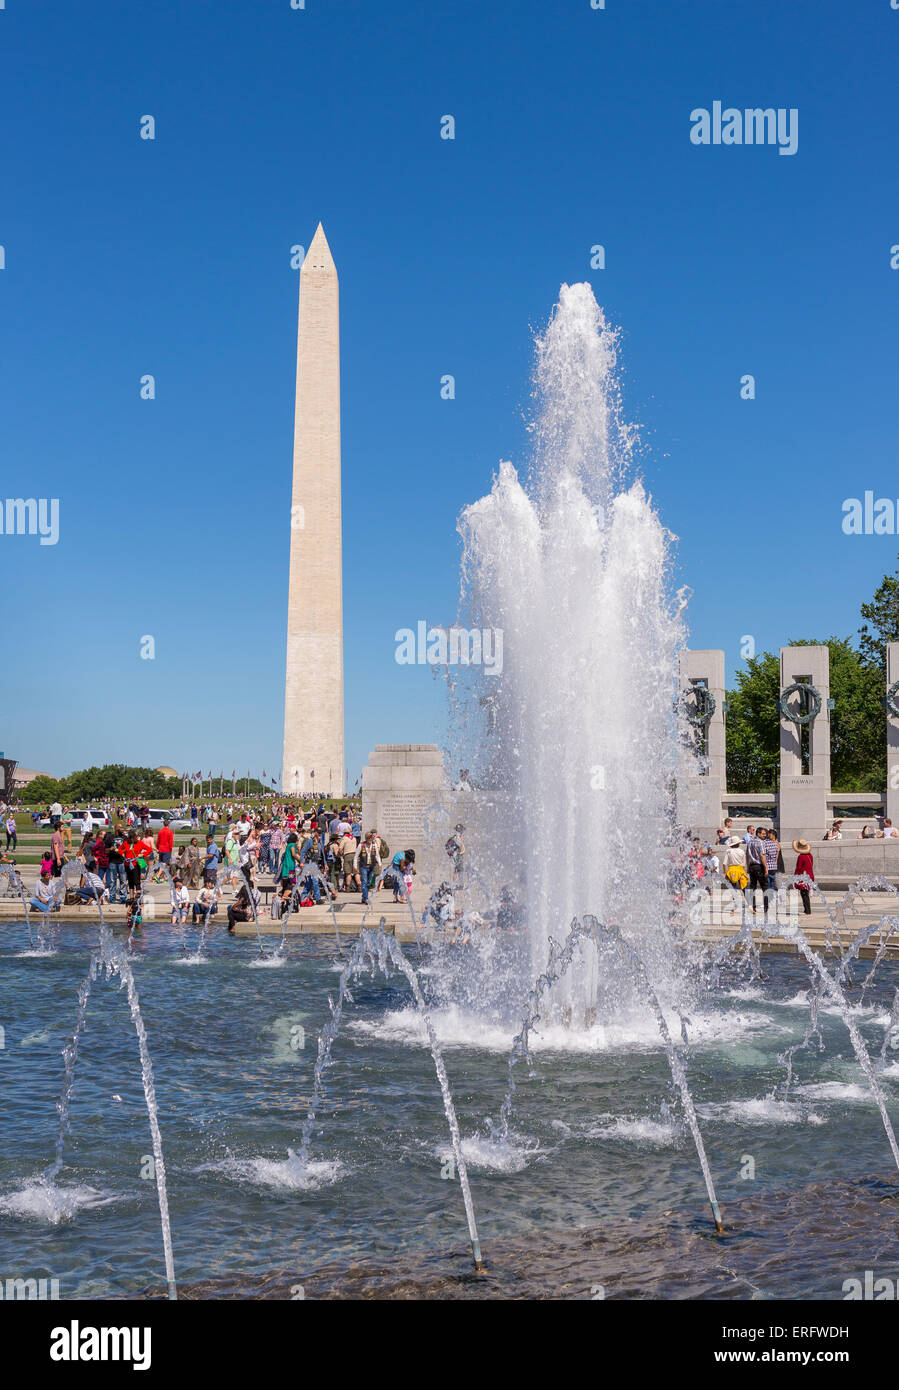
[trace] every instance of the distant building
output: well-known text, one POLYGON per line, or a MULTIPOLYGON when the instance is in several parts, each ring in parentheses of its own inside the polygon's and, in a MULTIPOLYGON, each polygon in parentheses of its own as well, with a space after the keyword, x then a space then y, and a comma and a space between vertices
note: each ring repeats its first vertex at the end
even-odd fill
POLYGON ((16 765, 12 780, 13 789, 20 790, 24 788, 37 777, 53 777, 53 775, 42 771, 20 767, 16 765))

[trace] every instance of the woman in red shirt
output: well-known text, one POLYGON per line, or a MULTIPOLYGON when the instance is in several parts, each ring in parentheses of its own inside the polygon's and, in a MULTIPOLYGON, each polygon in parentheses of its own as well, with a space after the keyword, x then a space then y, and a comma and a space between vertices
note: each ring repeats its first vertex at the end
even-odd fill
POLYGON ((797 860, 795 869, 794 886, 798 888, 803 904, 804 914, 811 915, 810 887, 795 880, 804 873, 814 883, 815 876, 812 856, 809 842, 803 839, 797 839, 792 842, 792 847, 797 853, 797 860))

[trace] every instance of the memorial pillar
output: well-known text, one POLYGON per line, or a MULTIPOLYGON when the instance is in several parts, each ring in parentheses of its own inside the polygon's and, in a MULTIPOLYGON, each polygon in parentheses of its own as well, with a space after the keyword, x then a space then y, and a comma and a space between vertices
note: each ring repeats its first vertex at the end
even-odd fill
POLYGON ((830 774, 829 647, 825 646, 790 646, 781 648, 779 836, 783 845, 790 845, 793 839, 821 840, 829 824, 827 798, 830 792, 830 774), (802 690, 790 690, 795 685, 814 687, 817 697, 802 690), (795 713, 808 722, 799 722, 790 716, 795 713), (787 713, 783 713, 785 692, 787 713))
POLYGON ((726 799, 726 740, 724 714, 725 692, 725 655, 723 650, 684 650, 680 656, 681 717, 686 718, 690 729, 695 733, 699 759, 683 758, 679 785, 679 808, 681 820, 698 836, 715 841, 715 833, 722 824, 726 799), (708 716, 700 723, 691 723, 705 712, 708 716), (697 693, 698 688, 708 693, 697 693))
POLYGON ((899 826, 899 717, 892 711, 891 704, 899 710, 899 642, 888 642, 886 646, 886 656, 887 670, 886 678, 888 703, 886 708, 887 742, 887 774, 886 783, 885 814, 891 820, 894 827, 899 826))

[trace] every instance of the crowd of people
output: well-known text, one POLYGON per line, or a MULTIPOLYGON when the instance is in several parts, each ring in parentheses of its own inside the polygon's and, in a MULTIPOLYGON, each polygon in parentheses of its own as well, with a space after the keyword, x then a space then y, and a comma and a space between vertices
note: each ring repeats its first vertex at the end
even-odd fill
MULTIPOLYGON (((732 818, 727 818, 717 833, 717 845, 694 838, 688 855, 687 878, 696 883, 711 875, 723 874, 734 887, 745 894, 752 913, 756 915, 760 901, 768 914, 780 888, 794 888, 799 892, 805 916, 811 914, 811 886, 815 883, 814 858, 809 841, 803 838, 794 839, 791 845, 797 856, 792 874, 786 871, 781 844, 773 827, 749 825, 743 834, 733 834, 732 818)), ((883 829, 876 830, 867 822, 857 836, 858 840, 899 838, 889 818, 883 818, 883 829)), ((843 820, 835 819, 823 838, 827 841, 843 840, 843 820)))
MULTIPOLYGON (((275 805, 265 807, 193 805, 172 812, 155 832, 151 827, 149 806, 116 807, 121 817, 112 826, 96 825, 90 810, 73 819, 72 809, 56 804, 49 806, 50 840, 44 851, 31 905, 40 912, 57 911, 65 901, 125 903, 128 923, 138 925, 146 882, 169 883, 173 924, 212 917, 217 912, 220 876, 236 880, 240 886, 228 909, 228 928, 257 917, 262 899, 256 881, 266 872, 275 882, 272 914, 279 918, 285 910, 357 893, 366 905, 372 892, 392 890, 394 902, 407 901, 414 885, 415 853, 412 849, 393 851, 376 829, 363 830, 358 802, 332 810, 319 806, 275 805), (185 820, 206 830, 176 847, 171 821, 185 820), (72 843, 75 828, 81 841, 76 850, 72 843), (221 844, 216 832, 223 823, 221 844)), ((465 848, 458 832, 455 856, 460 861, 465 848)))

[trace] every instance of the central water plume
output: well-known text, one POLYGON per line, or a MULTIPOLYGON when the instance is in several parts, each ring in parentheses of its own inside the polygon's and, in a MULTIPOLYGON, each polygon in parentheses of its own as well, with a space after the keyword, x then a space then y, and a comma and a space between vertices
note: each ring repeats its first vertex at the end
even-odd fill
MULTIPOLYGON (((669 933, 674 783, 678 751, 677 720, 673 710, 679 651, 685 642, 679 604, 671 592, 671 541, 640 481, 628 482, 636 434, 622 419, 616 372, 616 337, 587 284, 564 286, 550 323, 536 344, 534 454, 526 484, 510 463, 502 463, 489 495, 465 509, 458 524, 464 545, 461 612, 473 628, 502 631, 503 670, 497 674, 472 666, 457 674, 460 767, 468 763, 476 789, 458 811, 468 822, 468 891, 497 899, 503 886, 522 904, 528 950, 518 953, 521 980, 546 968, 551 937, 563 937, 572 919, 593 913, 639 943, 641 957, 661 998, 682 992, 674 977, 669 933)), ((582 963, 554 993, 554 1008, 565 1020, 582 1021, 637 1005, 625 972, 615 981, 597 974, 595 948, 585 942, 582 963)))

